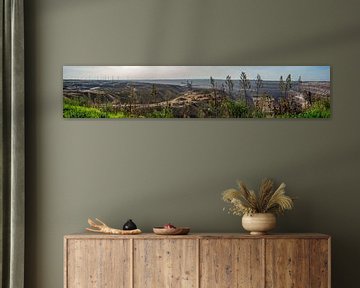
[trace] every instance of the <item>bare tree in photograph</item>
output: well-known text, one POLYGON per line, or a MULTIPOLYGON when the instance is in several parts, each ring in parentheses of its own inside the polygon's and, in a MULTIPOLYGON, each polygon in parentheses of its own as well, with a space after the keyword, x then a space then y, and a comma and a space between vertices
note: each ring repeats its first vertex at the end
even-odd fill
POLYGON ((133 110, 133 104, 137 103, 136 102, 136 88, 133 86, 131 86, 131 88, 129 100, 128 103, 129 101, 129 113, 132 114, 133 110))
POLYGON ((233 81, 232 80, 230 75, 227 75, 226 78, 225 82, 229 96, 230 96, 230 98, 234 99, 233 95, 234 85, 233 81))
POLYGON ((247 90, 250 89, 251 89, 251 83, 247 76, 245 72, 241 72, 240 79, 240 86, 244 92, 244 98, 245 102, 248 102, 248 95, 247 90))
POLYGON ((154 83, 152 86, 151 96, 151 100, 152 98, 153 103, 157 103, 157 97, 158 93, 155 85, 154 83))
POLYGON ((262 87, 263 89, 263 81, 260 75, 258 74, 257 73, 256 84, 256 92, 257 96, 259 96, 259 92, 262 87))
POLYGON ((210 77, 210 83, 213 91, 214 107, 215 113, 215 117, 217 117, 217 109, 218 105, 217 100, 217 90, 216 83, 213 77, 211 75, 210 77))
POLYGON ((136 94, 136 90, 135 86, 131 86, 129 101, 129 111, 131 115, 134 111, 134 109, 133 109, 136 102, 137 95, 136 94))
POLYGON ((283 76, 280 76, 279 85, 280 92, 281 96, 285 95, 283 94, 285 90, 285 83, 283 79, 283 76))
POLYGON ((289 74, 286 79, 285 83, 285 87, 284 89, 285 93, 285 97, 287 98, 289 90, 293 87, 292 86, 291 74, 289 74))
POLYGON ((221 86, 221 90, 224 94, 226 91, 226 87, 224 83, 222 83, 221 86))

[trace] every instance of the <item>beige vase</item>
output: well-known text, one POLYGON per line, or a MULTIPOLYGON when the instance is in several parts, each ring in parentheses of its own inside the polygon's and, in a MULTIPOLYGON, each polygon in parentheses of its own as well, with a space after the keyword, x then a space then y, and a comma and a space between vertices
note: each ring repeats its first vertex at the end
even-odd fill
POLYGON ((243 215, 242 220, 242 225, 245 230, 249 231, 251 235, 262 235, 275 228, 276 224, 276 218, 274 214, 270 213, 254 213, 256 214, 248 215, 243 215))

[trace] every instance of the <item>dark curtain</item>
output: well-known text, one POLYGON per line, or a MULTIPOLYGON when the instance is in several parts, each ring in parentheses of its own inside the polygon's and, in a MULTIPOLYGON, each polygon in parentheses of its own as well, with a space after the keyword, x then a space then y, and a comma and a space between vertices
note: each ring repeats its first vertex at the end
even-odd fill
POLYGON ((1 244, 0 253, 1 258, 0 273, 1 287, 5 288, 19 288, 24 286, 24 215, 25 211, 24 168, 24 50, 23 19, 23 0, 2 0, 1 4, 2 18, 0 22, 2 34, 0 43, 1 55, 0 61, 1 65, 0 90, 0 128, 1 151, 0 156, 1 177, 0 182, 0 238, 1 244))

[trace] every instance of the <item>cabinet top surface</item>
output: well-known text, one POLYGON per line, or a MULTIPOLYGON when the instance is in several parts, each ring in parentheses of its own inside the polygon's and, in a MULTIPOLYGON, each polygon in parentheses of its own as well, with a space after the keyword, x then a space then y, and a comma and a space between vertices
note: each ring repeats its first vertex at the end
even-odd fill
POLYGON ((78 233, 66 235, 63 237, 66 239, 165 239, 163 238, 170 239, 172 238, 177 239, 229 239, 310 239, 328 239, 331 237, 328 235, 317 233, 298 233, 276 234, 257 235, 253 235, 242 233, 190 233, 187 235, 157 235, 153 233, 144 233, 136 235, 113 235, 97 233, 91 233, 85 232, 83 233, 78 233))

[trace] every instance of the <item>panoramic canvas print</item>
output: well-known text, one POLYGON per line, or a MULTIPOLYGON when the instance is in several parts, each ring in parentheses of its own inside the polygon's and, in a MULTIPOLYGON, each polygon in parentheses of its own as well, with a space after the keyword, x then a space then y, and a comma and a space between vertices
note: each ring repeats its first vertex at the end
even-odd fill
POLYGON ((330 66, 63 66, 63 118, 69 118, 329 118, 331 114, 330 66))

